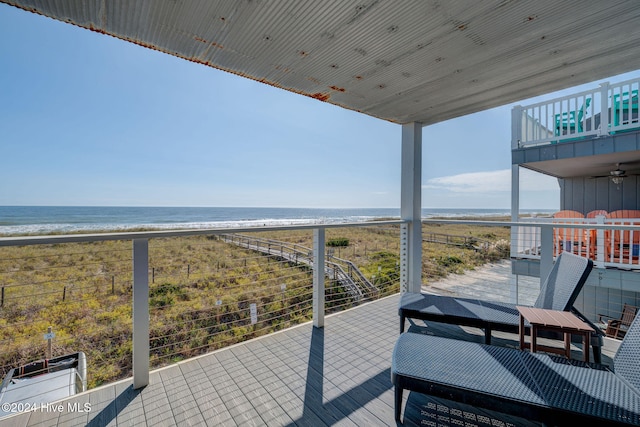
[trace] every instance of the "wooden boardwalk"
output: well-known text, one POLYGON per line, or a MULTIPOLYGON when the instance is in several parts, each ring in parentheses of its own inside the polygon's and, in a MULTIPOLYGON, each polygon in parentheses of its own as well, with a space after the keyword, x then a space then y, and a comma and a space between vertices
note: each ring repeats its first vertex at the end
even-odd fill
MULTIPOLYGON (((130 379, 94 389, 62 402, 62 409, 55 407, 50 411, 39 410, 0 420, 0 426, 183 426, 187 425, 202 426, 379 426, 396 425, 393 415, 393 391, 390 379, 390 366, 392 350, 398 336, 399 320, 397 313, 398 294, 326 318, 325 327, 319 330, 308 323, 151 372, 150 385, 141 390, 132 390, 130 379)), ((432 398, 415 393, 406 393, 405 425, 464 425, 465 420, 473 425, 528 426, 528 422, 432 398)), ((410 326, 420 332, 483 342, 482 331, 433 323, 410 326)), ((517 335, 496 336, 494 344, 518 347, 517 335)))
MULTIPOLYGON (((228 243, 232 244, 295 264, 301 264, 313 268, 313 261, 312 249, 300 245, 269 239, 264 239, 238 234, 221 234, 220 239, 228 243)), ((364 298, 378 297, 379 291, 360 271, 352 262, 329 255, 325 261, 325 274, 339 282, 355 301, 360 301, 364 298), (345 271, 338 261, 347 265, 349 272, 345 271)))

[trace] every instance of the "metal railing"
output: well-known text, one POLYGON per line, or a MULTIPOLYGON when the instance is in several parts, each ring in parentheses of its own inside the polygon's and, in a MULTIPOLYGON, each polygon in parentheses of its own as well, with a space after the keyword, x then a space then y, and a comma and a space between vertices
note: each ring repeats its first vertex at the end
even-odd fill
MULTIPOLYGON (((55 354, 83 351, 87 354, 87 373, 90 387, 133 375, 136 387, 146 385, 150 369, 310 320, 322 327, 325 313, 352 307, 368 299, 398 293, 402 267, 402 254, 409 250, 402 245, 403 221, 377 221, 368 223, 212 230, 201 230, 0 238, 0 286, 3 290, 0 313, 0 367, 3 371, 41 357, 45 345, 42 337, 48 326, 53 326, 55 354), (343 234, 347 230, 373 234, 365 239, 356 238, 336 257, 325 252, 325 233, 343 234), (230 244, 220 236, 231 233, 256 234, 261 251, 230 244), (300 257, 313 261, 312 265, 329 264, 333 270, 317 269, 289 261, 280 246, 294 248, 300 257), (350 276, 366 296, 358 300, 344 285, 344 276, 350 276), (369 243, 379 237, 394 243, 369 243), (367 256, 377 261, 365 268, 367 256)), ((508 235, 511 227, 520 233, 527 227, 536 238, 542 275, 553 261, 553 238, 554 223, 530 221, 518 223, 495 221, 424 220, 423 227, 435 224, 461 227, 452 234, 468 235, 464 226, 488 227, 488 231, 477 236, 501 234, 490 230, 499 227, 508 235)), ((487 261, 484 251, 423 242, 423 283, 428 286, 447 272, 457 272, 456 265, 463 257, 478 257, 480 263, 487 261)), ((631 226, 611 224, 566 224, 566 228, 613 230, 640 230, 631 226)), ((616 316, 614 306, 603 314, 616 316)), ((524 251, 514 251, 513 257, 523 257, 524 251)))
POLYGON ((598 88, 526 106, 515 106, 512 111, 512 149, 524 147, 565 142, 587 137, 603 136, 640 128, 638 108, 638 98, 640 86, 640 80, 635 79, 613 84, 604 83, 598 88))
MULTIPOLYGON (((365 223, 232 229, 93 234, 89 235, 8 237, 0 239, 0 371, 2 375, 14 367, 42 358, 44 346, 43 335, 49 326, 53 327, 55 354, 83 351, 87 354, 90 387, 133 375, 135 388, 146 385, 150 369, 310 320, 322 327, 325 313, 346 309, 369 299, 399 292, 399 280, 383 285, 384 292, 363 289, 356 297, 346 284, 346 277, 359 276, 350 283, 370 281, 370 273, 347 274, 345 260, 326 257, 324 233, 365 232, 369 229, 392 228, 394 257, 399 260, 399 230, 404 221, 375 221, 365 223), (306 265, 259 252, 254 248, 239 248, 218 237, 230 233, 272 233, 281 244, 296 249, 299 259, 304 255, 306 265), (325 257, 330 268, 315 269, 315 265, 323 265, 325 257)), ((354 257, 362 258, 360 251, 352 244, 354 257)))

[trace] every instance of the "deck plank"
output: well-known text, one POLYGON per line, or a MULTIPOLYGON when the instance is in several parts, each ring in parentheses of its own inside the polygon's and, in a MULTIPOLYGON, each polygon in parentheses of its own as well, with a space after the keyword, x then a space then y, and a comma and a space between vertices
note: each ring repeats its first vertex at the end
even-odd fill
MULTIPOLYGON (((151 372, 149 385, 141 390, 133 390, 131 379, 97 388, 76 396, 68 401, 91 404, 91 413, 32 413, 0 420, 0 426, 26 425, 30 426, 73 425, 110 426, 137 425, 155 427, 160 425, 227 426, 248 425, 271 426, 329 426, 394 425, 393 391, 390 379, 391 352, 398 336, 397 304, 399 296, 395 295, 326 318, 325 329, 316 329, 309 323, 185 361, 151 372)), ((438 422, 445 426, 450 418, 452 426, 465 417, 485 420, 495 415, 472 408, 448 407, 440 401, 414 393, 406 393, 405 425, 414 426, 438 422)), ((451 325, 412 322, 411 329, 417 332, 483 342, 483 331, 451 325)), ((495 344, 517 347, 519 337, 515 334, 495 334, 495 344)), ((505 416, 504 426, 513 420, 505 416)))

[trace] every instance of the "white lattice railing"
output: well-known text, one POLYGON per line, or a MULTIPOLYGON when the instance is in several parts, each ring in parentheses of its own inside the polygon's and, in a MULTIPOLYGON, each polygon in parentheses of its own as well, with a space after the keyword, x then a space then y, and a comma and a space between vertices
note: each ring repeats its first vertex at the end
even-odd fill
POLYGON ((526 106, 517 106, 512 109, 512 149, 530 146, 559 143, 585 137, 610 135, 616 133, 640 128, 638 108, 638 99, 640 87, 640 80, 636 79, 614 84, 602 83, 600 87, 563 97, 541 102, 526 106))

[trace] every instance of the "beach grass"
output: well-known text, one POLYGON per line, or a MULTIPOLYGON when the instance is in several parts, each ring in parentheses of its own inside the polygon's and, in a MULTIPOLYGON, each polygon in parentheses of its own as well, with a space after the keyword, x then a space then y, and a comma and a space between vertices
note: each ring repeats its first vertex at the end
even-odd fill
MULTIPOLYGON (((54 356, 84 350, 89 362, 89 383, 92 387, 131 375, 132 296, 132 253, 130 241, 107 241, 0 248, 0 286, 2 293, 0 312, 0 374, 9 369, 44 357, 45 343, 43 334, 51 325, 55 334, 53 342, 54 356)), ((308 267, 296 265, 235 246, 213 236, 192 236, 174 238, 152 239, 149 243, 151 367, 160 366, 310 320, 312 275, 308 267), (258 322, 251 323, 251 304, 257 304, 258 322)), ((377 226, 329 228, 326 233, 326 240, 342 243, 331 247, 333 256, 353 262, 365 276, 382 290, 381 296, 399 291, 400 227, 396 225, 377 226)), ((508 257, 508 228, 445 224, 423 224, 424 233, 449 234, 493 243, 479 251, 478 245, 458 246, 434 243, 423 243, 423 283, 427 284, 449 274, 458 274, 493 260, 508 257)), ((256 231, 251 235, 312 248, 313 236, 310 230, 256 231)), ((329 312, 350 307, 357 303, 337 282, 327 280, 327 308, 329 312)))

